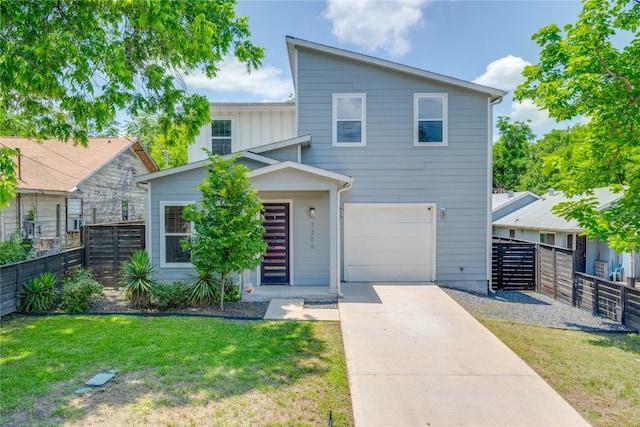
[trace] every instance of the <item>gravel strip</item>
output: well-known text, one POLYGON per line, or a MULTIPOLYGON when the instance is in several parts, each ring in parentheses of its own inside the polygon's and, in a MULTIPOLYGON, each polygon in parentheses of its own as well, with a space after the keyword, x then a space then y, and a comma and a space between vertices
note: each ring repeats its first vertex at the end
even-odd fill
POLYGON ((445 292, 475 317, 483 317, 537 326, 594 332, 630 332, 634 330, 607 318, 568 305, 541 294, 530 291, 499 291, 489 295, 483 295, 441 287, 445 292))

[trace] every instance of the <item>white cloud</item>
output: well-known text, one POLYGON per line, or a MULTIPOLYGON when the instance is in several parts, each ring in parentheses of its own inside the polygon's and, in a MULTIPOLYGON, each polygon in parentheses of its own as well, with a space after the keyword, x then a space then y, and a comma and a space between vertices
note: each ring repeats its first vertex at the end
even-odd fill
POLYGON ((235 57, 227 57, 219 66, 219 70, 216 76, 212 79, 207 78, 204 74, 199 72, 184 76, 186 86, 193 90, 229 93, 245 92, 255 96, 261 97, 265 100, 284 101, 293 91, 293 85, 290 77, 284 75, 283 71, 275 67, 268 65, 248 73, 245 64, 240 63, 235 57))
POLYGON ((401 56, 410 51, 409 32, 413 27, 422 24, 422 9, 433 0, 396 0, 392 1, 356 0, 327 0, 327 7, 323 13, 324 17, 332 21, 332 33, 342 43, 351 43, 372 52, 382 50, 395 57, 401 56))
POLYGON ((511 112, 510 116, 513 121, 521 121, 526 122, 530 121, 529 125, 535 134, 540 137, 558 126, 555 120, 549 117, 547 111, 538 109, 530 99, 526 99, 521 102, 514 101, 511 105, 511 112))
POLYGON ((517 86, 525 81, 522 72, 525 67, 531 64, 522 58, 509 55, 494 61, 487 66, 485 73, 473 80, 474 83, 509 91, 513 92, 517 86))

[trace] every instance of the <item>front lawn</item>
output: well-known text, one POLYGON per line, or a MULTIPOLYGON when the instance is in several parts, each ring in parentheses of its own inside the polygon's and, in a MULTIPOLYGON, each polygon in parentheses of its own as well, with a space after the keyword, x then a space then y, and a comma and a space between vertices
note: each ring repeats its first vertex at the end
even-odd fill
POLYGON ((169 426, 198 425, 243 426, 327 425, 330 410, 336 426, 352 425, 353 421, 340 326, 338 322, 245 322, 193 317, 81 316, 31 317, 15 316, 3 321, 0 331, 0 412, 2 425, 120 425, 169 426), (84 395, 74 395, 96 373, 118 370, 115 378, 104 386, 84 395))
POLYGON ((636 334, 594 333, 530 326, 503 321, 480 318, 479 320, 516 353, 522 358, 595 427, 636 427, 640 425, 640 337, 636 334))

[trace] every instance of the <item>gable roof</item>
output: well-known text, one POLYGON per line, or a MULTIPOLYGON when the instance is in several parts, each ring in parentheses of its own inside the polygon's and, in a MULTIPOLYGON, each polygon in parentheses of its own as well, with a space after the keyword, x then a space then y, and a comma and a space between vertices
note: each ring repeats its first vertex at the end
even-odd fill
MULTIPOLYGON (((309 147, 311 143, 311 135, 304 135, 289 139, 272 143, 262 146, 252 148, 222 156, 228 158, 239 155, 242 158, 247 158, 270 166, 280 161, 262 155, 262 153, 293 146, 309 147)), ((188 164, 136 177, 135 182, 144 182, 175 174, 191 171, 205 166, 208 160, 199 160, 188 164)))
POLYGON ((13 149, 20 148, 19 171, 15 170, 20 177, 16 188, 18 192, 38 191, 53 192, 69 192, 80 185, 119 155, 131 148, 141 160, 149 172, 158 171, 157 166, 137 139, 133 140, 128 138, 121 137, 89 138, 88 147, 76 146, 71 143, 64 143, 57 140, 45 140, 40 143, 34 139, 11 137, 0 137, 0 145, 13 149))
POLYGON ((386 69, 389 70, 402 73, 432 81, 457 87, 481 93, 491 97, 492 102, 500 100, 508 93, 502 90, 488 87, 463 80, 404 65, 390 61, 358 53, 316 43, 305 40, 287 36, 286 41, 294 85, 297 86, 297 75, 295 50, 300 48, 325 54, 386 69))
POLYGON ((541 197, 529 191, 524 191, 522 192, 516 192, 494 193, 492 195, 492 209, 494 212, 501 208, 506 206, 517 201, 521 200, 525 198, 530 198, 535 201, 541 197))
MULTIPOLYGON (((585 230, 578 225, 577 220, 567 220, 553 213, 552 208, 560 203, 579 199, 578 197, 574 198, 568 198, 563 192, 550 192, 531 203, 493 222, 493 226, 514 228, 544 230, 566 232, 580 232, 585 230)), ((623 193, 614 193, 608 188, 598 188, 593 190, 598 203, 597 210, 605 209, 618 200, 623 197, 623 193)))

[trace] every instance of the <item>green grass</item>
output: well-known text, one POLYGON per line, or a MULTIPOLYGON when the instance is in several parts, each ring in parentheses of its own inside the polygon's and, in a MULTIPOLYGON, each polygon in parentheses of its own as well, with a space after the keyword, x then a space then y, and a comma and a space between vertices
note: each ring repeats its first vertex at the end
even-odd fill
POLYGON ((530 326, 495 320, 478 319, 501 340, 521 357, 595 427, 640 426, 640 335, 632 334, 592 333, 530 326))
POLYGON ((100 416, 112 423, 144 425, 312 425, 325 424, 331 409, 337 425, 352 425, 352 412, 339 322, 242 322, 208 318, 178 317, 89 316, 16 317, 4 321, 0 330, 0 403, 1 425, 54 425, 70 422, 100 425, 100 416), (115 380, 87 395, 77 397, 72 393, 94 375, 113 369, 118 371, 115 380))

